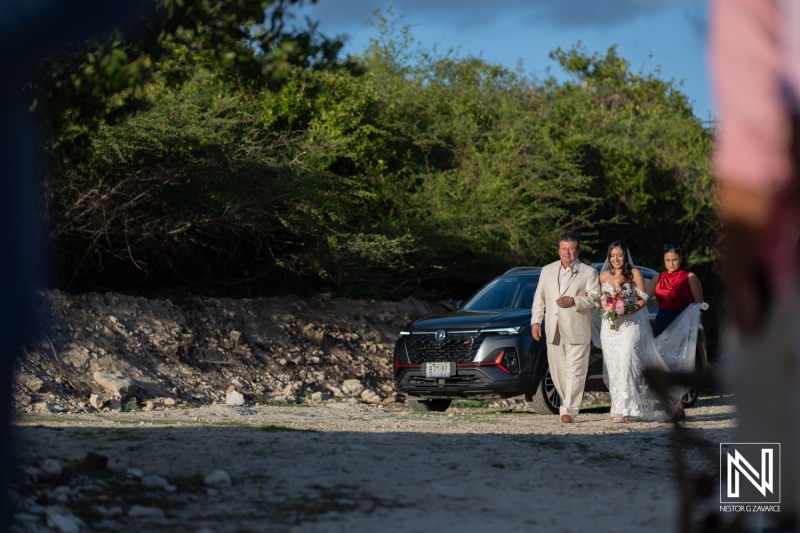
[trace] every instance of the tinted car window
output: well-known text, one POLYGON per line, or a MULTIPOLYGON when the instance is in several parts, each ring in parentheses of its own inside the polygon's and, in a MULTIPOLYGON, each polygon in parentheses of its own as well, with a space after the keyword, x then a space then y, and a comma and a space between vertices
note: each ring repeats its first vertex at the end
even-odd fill
MULTIPOLYGON (((503 309, 531 309, 534 294, 539 278, 539 274, 514 277, 506 277, 495 279, 485 286, 469 300, 465 303, 462 309, 472 311, 485 311, 503 309)), ((648 311, 654 314, 657 310, 657 303, 654 296, 647 303, 648 311)), ((649 283, 651 278, 643 275, 645 286, 649 283)))
POLYGON ((462 309, 472 311, 484 311, 502 309, 531 309, 533 297, 539 278, 538 274, 515 277, 505 277, 496 279, 485 286, 469 300, 465 304, 462 309))

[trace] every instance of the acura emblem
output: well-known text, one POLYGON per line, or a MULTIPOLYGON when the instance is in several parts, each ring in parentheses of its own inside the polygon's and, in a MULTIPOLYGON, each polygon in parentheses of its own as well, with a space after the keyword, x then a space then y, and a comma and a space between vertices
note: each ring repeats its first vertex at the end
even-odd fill
POLYGON ((436 340, 440 341, 445 339, 447 334, 445 330, 437 330, 434 335, 436 340))

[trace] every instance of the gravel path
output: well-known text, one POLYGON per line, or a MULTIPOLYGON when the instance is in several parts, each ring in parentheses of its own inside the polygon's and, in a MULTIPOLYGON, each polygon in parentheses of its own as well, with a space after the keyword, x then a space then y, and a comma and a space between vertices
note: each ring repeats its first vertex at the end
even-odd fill
MULTIPOLYGON (((561 424, 556 416, 540 416, 524 410, 452 409, 445 413, 416 414, 404 406, 369 406, 361 403, 331 402, 313 406, 262 406, 254 409, 221 405, 195 409, 128 413, 24 415, 19 419, 20 459, 19 500, 15 531, 58 531, 57 526, 46 528, 45 508, 69 519, 80 518, 89 530, 206 532, 279 531, 316 532, 391 531, 406 532, 539 531, 670 532, 676 529, 677 496, 670 424, 647 423, 611 424, 607 408, 588 409, 575 424, 561 424), (206 475, 223 468, 233 480, 230 485, 212 489, 203 482, 206 475), (108 470, 92 470, 82 465, 89 451, 108 457, 108 470), (50 476, 29 468, 55 458, 65 467, 60 475, 50 476), (166 490, 153 481, 153 475, 165 478, 166 490)), ((718 442, 732 441, 736 418, 730 396, 704 398, 688 412, 687 433, 708 443, 683 447, 691 468, 716 476, 718 442)))

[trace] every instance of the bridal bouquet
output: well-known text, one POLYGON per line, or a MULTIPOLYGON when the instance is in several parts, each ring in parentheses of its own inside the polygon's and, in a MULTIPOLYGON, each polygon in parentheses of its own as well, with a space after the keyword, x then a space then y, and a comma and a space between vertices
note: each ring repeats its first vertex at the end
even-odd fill
POLYGON ((625 285, 620 288, 602 291, 600 298, 596 300, 595 306, 598 313, 602 319, 607 319, 610 323, 610 329, 616 330, 616 321, 629 315, 637 309, 637 296, 635 291, 625 285))

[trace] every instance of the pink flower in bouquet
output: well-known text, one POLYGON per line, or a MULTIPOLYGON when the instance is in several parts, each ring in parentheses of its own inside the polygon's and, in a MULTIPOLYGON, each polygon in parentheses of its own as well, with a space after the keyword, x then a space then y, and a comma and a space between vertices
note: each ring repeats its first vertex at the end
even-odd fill
POLYGON ((625 284, 623 287, 609 291, 603 291, 600 297, 595 300, 595 304, 597 311, 601 318, 609 321, 610 330, 616 330, 616 321, 629 316, 636 308, 636 291, 625 284))

